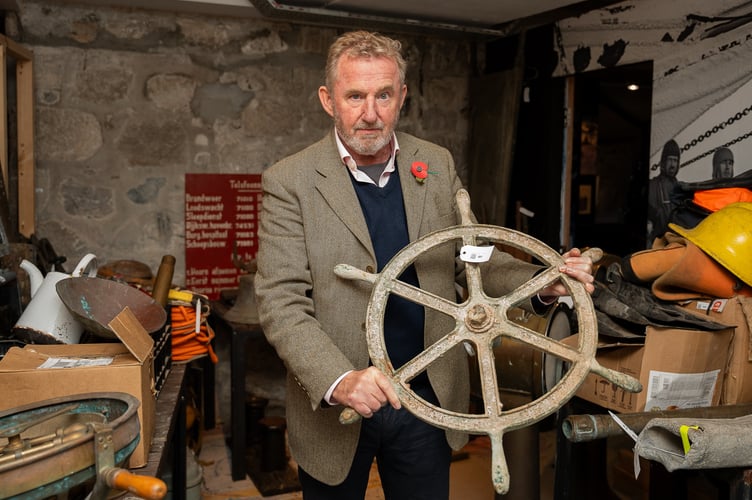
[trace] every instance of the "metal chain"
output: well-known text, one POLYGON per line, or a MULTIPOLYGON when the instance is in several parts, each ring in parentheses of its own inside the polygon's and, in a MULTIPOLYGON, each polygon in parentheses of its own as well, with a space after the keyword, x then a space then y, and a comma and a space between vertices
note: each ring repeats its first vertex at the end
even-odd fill
MULTIPOLYGON (((752 110, 752 104, 750 106, 730 117, 725 121, 718 124, 713 127, 689 142, 680 148, 680 152, 685 152, 699 144, 719 131, 723 130, 727 126, 747 116, 752 110)), ((680 169, 712 153, 715 149, 704 153, 700 156, 681 164, 680 169)), ((743 140, 750 136, 750 132, 722 146, 727 147, 743 140)), ((651 165, 651 170, 655 170, 660 167, 660 163, 651 165)))
MULTIPOLYGON (((681 164, 679 168, 683 168, 711 154, 715 152, 717 148, 715 148, 705 152, 698 156, 681 164)), ((722 145, 721 147, 729 147, 748 138, 752 135, 752 130, 743 135, 738 137, 735 139, 722 145)))

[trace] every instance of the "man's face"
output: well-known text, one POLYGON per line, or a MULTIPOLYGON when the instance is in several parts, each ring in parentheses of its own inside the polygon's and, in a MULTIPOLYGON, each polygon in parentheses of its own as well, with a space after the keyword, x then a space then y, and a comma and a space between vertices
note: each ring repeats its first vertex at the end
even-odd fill
POLYGON ((667 156, 665 159, 663 170, 665 174, 671 177, 676 177, 679 169, 679 157, 671 155, 673 156, 667 156))
POLYGON ((718 166, 719 178, 732 178, 734 175, 734 163, 733 159, 725 159, 720 161, 718 166))
POLYGON ((390 153, 388 146, 399 118, 399 114, 406 94, 406 86, 400 84, 399 73, 396 63, 388 58, 380 57, 373 58, 351 57, 345 55, 338 61, 337 76, 332 89, 322 86, 319 90, 319 95, 323 108, 335 119, 335 126, 342 140, 358 164, 364 164, 385 161, 390 153))

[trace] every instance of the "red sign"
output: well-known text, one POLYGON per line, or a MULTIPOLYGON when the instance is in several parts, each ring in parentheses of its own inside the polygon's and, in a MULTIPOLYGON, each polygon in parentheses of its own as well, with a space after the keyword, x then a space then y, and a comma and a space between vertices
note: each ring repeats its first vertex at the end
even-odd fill
POLYGON ((234 264, 233 255, 241 263, 246 263, 255 258, 257 247, 257 229, 258 215, 261 203, 261 174, 185 174, 185 235, 186 289, 198 293, 207 295, 210 300, 217 300, 221 290, 238 288, 240 269, 234 264))

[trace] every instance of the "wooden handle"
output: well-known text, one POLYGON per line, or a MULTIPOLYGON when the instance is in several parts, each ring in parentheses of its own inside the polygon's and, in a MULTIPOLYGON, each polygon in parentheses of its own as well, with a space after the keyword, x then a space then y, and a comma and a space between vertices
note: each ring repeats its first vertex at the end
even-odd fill
POLYGON ((583 252, 583 256, 590 257, 593 263, 597 263, 599 261, 603 258, 604 254, 603 250, 597 247, 592 247, 587 249, 583 252))
POLYGON ((362 416, 352 408, 348 407, 343 409, 339 417, 339 422, 342 424, 347 425, 355 423, 359 421, 362 416))
POLYGON ((112 468, 105 472, 105 479, 108 486, 115 489, 128 491, 147 500, 162 500, 166 495, 167 491, 167 487, 165 482, 158 478, 133 474, 124 469, 112 468))
POLYGON ((358 280, 368 282, 373 284, 379 276, 376 274, 368 273, 347 264, 337 264, 334 269, 334 273, 339 277, 350 280, 358 280))
POLYGON ((175 262, 176 260, 174 256, 168 254, 163 256, 155 278, 154 279, 152 285, 152 298, 163 307, 167 306, 169 291, 172 285, 172 281, 174 274, 175 262))

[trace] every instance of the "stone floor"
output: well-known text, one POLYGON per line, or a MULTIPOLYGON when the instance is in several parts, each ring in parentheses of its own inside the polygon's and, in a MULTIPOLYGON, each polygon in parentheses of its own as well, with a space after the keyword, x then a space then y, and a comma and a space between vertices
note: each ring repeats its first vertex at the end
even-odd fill
MULTIPOLYGON (((198 459, 203 471, 201 494, 203 500, 251 499, 290 500, 303 498, 300 493, 296 492, 264 497, 250 478, 240 481, 232 481, 231 476, 230 450, 226 443, 222 428, 222 422, 229 422, 230 390, 228 383, 230 376, 230 349, 229 340, 218 333, 215 348, 220 362, 216 365, 217 428, 204 433, 198 459)), ((247 340, 245 348, 246 368, 246 392, 269 400, 265 415, 284 416, 284 385, 285 369, 270 346, 261 337, 247 340)), ((496 495, 491 478, 491 447, 488 438, 482 436, 474 439, 454 460, 451 467, 451 500, 476 500, 494 499, 496 495)), ((541 433, 540 445, 541 493, 540 500, 549 500, 553 498, 553 477, 554 437, 553 432, 541 433)), ((383 499, 377 472, 374 467, 366 500, 383 499)), ((290 463, 293 470, 296 464, 290 463)), ((526 496, 525 500, 534 500, 526 496)))
MULTIPOLYGON (((216 366, 217 427, 203 433, 198 461, 202 470, 201 499, 208 500, 246 499, 251 500, 297 500, 303 498, 299 491, 272 496, 263 496, 249 476, 240 481, 232 481, 230 451, 226 441, 223 426, 229 430, 230 389, 228 382, 230 378, 230 340, 218 333, 215 348, 220 361, 216 366)), ((504 436, 505 451, 510 469, 510 483, 514 491, 516 480, 518 488, 521 481, 539 480, 537 485, 525 487, 522 494, 512 491, 503 497, 508 500, 536 500, 533 495, 526 495, 530 491, 540 489, 540 500, 552 500, 554 495, 555 449, 555 433, 550 426, 542 429, 537 439, 540 452, 537 461, 527 453, 530 448, 531 439, 518 437, 515 445, 510 444, 513 434, 526 432, 521 430, 504 436), (519 466, 523 461, 522 478, 512 469, 519 466), (539 469, 539 477, 525 478, 532 475, 536 464, 539 469)), ((273 350, 263 338, 254 338, 247 341, 245 346, 246 372, 246 393, 269 400, 265 411, 266 416, 284 416, 284 387, 285 369, 273 350)), ((465 449, 456 455, 451 467, 451 500, 490 500, 502 497, 495 494, 491 477, 491 446, 488 437, 480 436, 472 440, 465 449)), ((366 500, 376 500, 383 499, 377 472, 374 466, 366 500)), ((631 491, 616 497, 631 500, 640 500, 640 496, 631 491)), ((295 465, 292 461, 288 466, 294 471, 295 465)))
MULTIPOLYGON (((299 491, 264 497, 249 478, 239 481, 232 481, 231 476, 230 450, 226 444, 222 430, 218 428, 205 432, 198 460, 202 470, 201 500, 224 500, 235 499, 258 500, 299 500, 303 498, 299 491)), ((490 441, 485 437, 477 437, 466 446, 453 462, 450 469, 451 479, 450 499, 455 500, 491 500, 496 497, 491 479, 491 450, 490 441)), ((546 463, 541 463, 541 494, 541 500, 551 500, 553 496, 550 490, 553 479, 553 463, 549 459, 546 463)), ((382 500, 384 496, 381 490, 377 472, 374 466, 365 500, 382 500)), ((542 456, 552 457, 553 440, 545 432, 541 444, 542 456)))
MULTIPOLYGON (((522 435, 514 445, 510 433, 505 435, 505 448, 512 447, 513 451, 505 450, 510 471, 511 492, 502 497, 494 492, 491 476, 491 441, 485 436, 475 437, 461 452, 457 453, 450 469, 450 500, 549 500, 554 500, 555 476, 555 430, 549 427, 538 432, 538 462, 539 474, 537 478, 528 477, 531 469, 523 470, 523 477, 515 474, 514 469, 524 456, 525 444, 530 435, 522 435), (531 493, 537 490, 539 494, 538 499, 531 493), (532 484, 537 479, 538 484, 532 484)), ((267 496, 263 496, 250 477, 234 482, 231 477, 231 457, 229 448, 220 422, 216 428, 203 433, 197 461, 200 468, 200 500, 303 500, 299 491, 267 496)), ((608 439, 608 454, 605 458, 608 465, 608 500, 648 500, 648 471, 644 470, 639 479, 634 478, 630 441, 626 438, 608 439)), ((377 471, 374 465, 365 500, 383 500, 384 496, 381 490, 377 471)), ((704 493, 701 488, 688 499, 707 500, 717 497, 704 493)), ((188 500, 198 500, 199 496, 189 496, 188 500)), ((294 470, 294 461, 290 460, 289 467, 294 470)), ((528 429, 514 432, 534 432, 528 429)))

